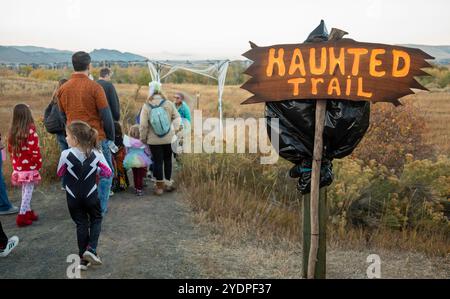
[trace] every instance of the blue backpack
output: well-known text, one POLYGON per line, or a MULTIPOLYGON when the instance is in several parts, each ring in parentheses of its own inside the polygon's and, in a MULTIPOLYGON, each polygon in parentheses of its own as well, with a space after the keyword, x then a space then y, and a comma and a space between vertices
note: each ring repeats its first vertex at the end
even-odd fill
POLYGON ((151 109, 150 108, 149 117, 149 121, 155 133, 158 137, 163 137, 166 135, 170 132, 171 122, 169 118, 168 114, 164 108, 162 106, 165 102, 165 100, 162 100, 159 105, 154 106, 148 103, 147 104, 151 109))

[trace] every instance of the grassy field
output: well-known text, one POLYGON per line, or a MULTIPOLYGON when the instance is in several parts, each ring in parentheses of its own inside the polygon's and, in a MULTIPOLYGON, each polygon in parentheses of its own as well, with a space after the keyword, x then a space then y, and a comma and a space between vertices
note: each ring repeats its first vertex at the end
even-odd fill
MULTIPOLYGON (((10 77, 0 77, 0 115, 1 119, 0 128, 1 132, 6 132, 8 128, 11 117, 11 110, 15 104, 22 102, 29 104, 36 119, 42 118, 44 109, 50 100, 54 89, 58 83, 51 81, 42 81, 28 78, 10 77)), ((186 92, 190 99, 189 101, 191 108, 195 108, 199 107, 203 112, 203 116, 207 117, 212 116, 218 116, 217 87, 213 85, 175 84, 164 84, 164 91, 168 97, 172 96, 174 92, 179 91, 186 92), (197 92, 200 96, 199 106, 197 106, 196 99, 197 92)), ((264 108, 262 104, 240 106, 239 103, 246 99, 250 94, 236 86, 226 86, 223 97, 224 99, 223 105, 224 117, 242 116, 240 117, 262 115, 264 108)), ((146 99, 148 91, 146 87, 138 88, 138 85, 132 84, 115 84, 116 88, 118 92, 122 105, 123 112, 137 113, 142 104, 146 99)))
POLYGON ((422 93, 409 96, 409 99, 415 103, 423 113, 427 120, 428 131, 424 136, 427 143, 435 145, 440 153, 450 155, 450 92, 436 91, 429 93, 422 93))
MULTIPOLYGON (((295 181, 286 176, 290 164, 280 159, 276 165, 261 166, 257 155, 202 155, 185 155, 179 178, 184 195, 198 215, 197 220, 208 225, 227 241, 235 239, 269 241, 273 244, 282 239, 291 242, 299 242, 300 205, 295 190, 295 181)), ((437 155, 449 156, 450 142, 450 92, 441 90, 435 90, 430 93, 421 93, 407 97, 402 101, 414 103, 427 121, 428 130, 423 131, 425 142, 435 146, 436 153, 430 153, 429 161, 412 161, 406 174, 395 176, 381 165, 363 165, 360 161, 351 159, 336 162, 336 181, 329 189, 330 207, 332 211, 345 209, 340 204, 349 202, 358 197, 367 185, 377 188, 377 183, 384 188, 387 182, 392 183, 384 194, 390 210, 383 215, 386 222, 399 221, 407 222, 408 212, 411 192, 398 190, 409 190, 413 183, 425 182, 422 172, 426 169, 425 176, 433 179, 428 184, 433 187, 434 194, 441 199, 450 194, 450 176, 446 171, 450 166, 448 158, 434 163, 437 155)), ((383 227, 373 230, 353 228, 347 224, 345 211, 331 218, 329 230, 329 243, 333 246, 356 248, 376 246, 388 249, 418 251, 433 255, 445 256, 450 253, 450 242, 447 227, 448 223, 441 219, 443 213, 438 213, 425 203, 421 209, 429 215, 421 221, 421 228, 407 229, 404 224, 400 224, 401 230, 383 227)), ((13 105, 22 102, 29 104, 37 121, 42 120, 43 112, 56 86, 56 82, 13 77, 0 77, 0 131, 4 137, 8 131, 13 105)), ((190 96, 189 103, 192 109, 199 107, 205 117, 217 115, 217 87, 213 85, 175 84, 164 84, 164 91, 170 98, 175 91, 183 91, 190 96), (200 93, 200 101, 197 106, 196 93, 200 93)), ((223 110, 225 117, 262 117, 264 109, 264 104, 240 105, 250 94, 236 86, 225 86, 223 110)), ((125 126, 133 122, 136 114, 146 98, 147 88, 131 84, 116 84, 121 102, 122 113, 125 126)), ((54 138, 42 130, 40 135, 44 150, 44 163, 43 176, 49 181, 55 179, 54 169, 58 153, 54 138)), ((5 176, 9 178, 10 166, 8 161, 4 169, 5 176)))
MULTIPOLYGON (((6 134, 12 115, 11 110, 15 104, 22 102, 29 104, 36 119, 42 119, 43 111, 50 100, 53 91, 57 84, 52 81, 42 81, 28 78, 8 77, 0 77, 0 131, 6 134)), ((447 154, 450 148, 450 92, 436 90, 429 93, 421 93, 405 97, 404 101, 412 101, 423 113, 428 120, 429 131, 425 137, 428 143, 436 145, 439 149, 439 153, 447 154)), ((204 117, 218 116, 217 87, 213 85, 175 84, 168 83, 164 85, 164 91, 169 96, 178 91, 186 92, 190 97, 190 108, 201 108, 204 117), (200 94, 199 106, 197 106, 196 99, 197 92, 200 94)), ((223 102, 224 117, 234 117, 263 116, 264 104, 244 105, 239 104, 250 95, 247 91, 241 89, 237 86, 226 86, 224 91, 223 102)), ((143 87, 138 90, 138 86, 133 84, 115 84, 122 103, 122 109, 127 110, 131 113, 136 113, 146 98, 147 88, 143 87)))

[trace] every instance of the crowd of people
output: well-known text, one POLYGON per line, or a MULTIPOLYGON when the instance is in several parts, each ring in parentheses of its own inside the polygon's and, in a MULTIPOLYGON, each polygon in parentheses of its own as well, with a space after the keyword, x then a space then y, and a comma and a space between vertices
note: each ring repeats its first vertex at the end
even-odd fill
MULTIPOLYGON (((54 170, 61 179, 61 188, 65 191, 69 213, 76 226, 76 231, 81 270, 87 270, 90 265, 101 265, 102 261, 97 252, 98 243, 103 219, 107 214, 109 198, 115 193, 129 189, 128 173, 132 173, 135 194, 140 197, 146 195, 144 179, 149 176, 154 180, 153 193, 158 196, 176 190, 172 175, 172 157, 176 156, 171 148, 181 130, 190 129, 191 116, 184 94, 180 92, 175 94, 173 103, 166 97, 159 82, 149 82, 148 98, 142 107, 136 118, 136 124, 131 125, 126 135, 122 132, 119 97, 111 81, 112 71, 107 68, 101 69, 99 81, 94 81, 90 73, 91 63, 90 55, 85 52, 76 52, 72 57, 74 72, 69 79, 61 79, 44 114, 44 124, 48 133, 55 135, 61 151, 60 161, 54 170)), ((39 216, 32 208, 31 202, 34 188, 41 180, 40 172, 42 165, 42 158, 38 135, 30 107, 26 104, 17 104, 13 110, 12 120, 7 139, 3 144, 0 134, 0 215, 17 214, 16 225, 20 227, 26 227, 39 220, 39 216), (11 185, 22 187, 22 199, 20 207, 13 206, 9 201, 2 171, 2 164, 9 152, 13 170, 11 177, 11 185)), ((0 257, 5 257, 20 243, 17 236, 7 237, 0 222, 0 257)))

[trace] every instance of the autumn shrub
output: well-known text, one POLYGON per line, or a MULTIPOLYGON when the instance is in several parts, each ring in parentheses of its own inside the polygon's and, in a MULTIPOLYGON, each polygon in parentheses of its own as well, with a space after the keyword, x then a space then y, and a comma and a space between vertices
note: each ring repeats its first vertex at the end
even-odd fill
MULTIPOLYGON (((434 162, 430 160, 415 160, 409 154, 405 159, 406 163, 401 173, 397 174, 374 160, 367 163, 359 159, 349 158, 334 161, 334 182, 327 190, 329 223, 328 228, 329 241, 340 246, 367 246, 368 239, 372 245, 381 247, 423 251, 430 254, 445 255, 450 247, 450 223, 444 212, 443 202, 447 200, 450 183, 450 159, 443 157, 434 162)), ((219 233, 227 235, 232 231, 241 232, 246 231, 267 239, 286 238, 292 241, 301 241, 301 205, 302 197, 296 189, 296 181, 287 175, 291 163, 280 159, 276 165, 260 165, 259 155, 241 154, 183 154, 180 170, 177 175, 184 195, 195 212, 200 213, 202 217, 222 227, 219 233), (236 228, 228 227, 233 222, 236 228)))
POLYGON ((419 82, 423 85, 429 88, 445 88, 449 86, 450 86, 450 68, 447 66, 433 66, 435 67, 425 69, 426 72, 430 74, 430 76, 424 76, 418 77, 419 82))
POLYGON ((50 81, 57 81, 62 78, 67 77, 68 77, 68 74, 61 70, 43 69, 34 69, 29 75, 29 77, 34 79, 50 81))
POLYGON ((361 160, 347 159, 335 161, 335 180, 333 185, 328 189, 329 211, 332 223, 338 225, 346 224, 371 228, 384 227, 401 230, 410 229, 439 232, 450 234, 450 223, 446 215, 447 204, 450 193, 450 161, 448 157, 440 156, 434 163, 430 160, 414 160, 411 154, 406 156, 406 163, 402 172, 399 176, 373 160, 366 165, 361 160))
POLYGON ((426 143, 423 137, 427 131, 427 120, 420 112, 419 108, 415 107, 410 101, 406 101, 402 106, 395 107, 394 105, 382 103, 372 105, 371 112, 370 126, 368 131, 363 139, 354 152, 352 156, 363 161, 366 164, 373 160, 398 174, 400 174, 405 163, 405 158, 407 154, 411 154, 417 159, 434 158, 434 148, 428 143, 426 143))

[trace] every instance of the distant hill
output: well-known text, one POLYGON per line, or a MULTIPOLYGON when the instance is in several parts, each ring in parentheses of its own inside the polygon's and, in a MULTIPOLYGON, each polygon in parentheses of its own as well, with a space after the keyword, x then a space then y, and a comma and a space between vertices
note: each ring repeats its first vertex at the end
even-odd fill
POLYGON ((92 60, 97 61, 106 61, 104 60, 113 61, 142 61, 147 59, 145 57, 127 52, 123 53, 116 50, 100 49, 96 49, 90 53, 92 60))
MULTIPOLYGON (((29 64, 33 63, 38 64, 46 64, 66 62, 71 62, 71 57, 73 52, 69 51, 33 46, 0 46, 0 63, 11 64, 22 63, 29 64)), ((146 61, 146 57, 131 53, 108 49, 96 49, 89 53, 93 61, 122 61, 126 62, 133 61, 146 61)), ((435 46, 410 44, 403 45, 407 47, 419 48, 436 58, 434 63, 441 64, 450 65, 450 45, 435 46)), ((170 58, 178 60, 189 60, 188 54, 180 54, 164 52, 159 54, 149 54, 148 56, 154 59, 168 59, 170 58)), ((190 59, 194 60, 203 59, 197 56, 190 59)))
MULTIPOLYGON (((33 63, 38 64, 47 64, 54 63, 71 62, 71 57, 74 52, 47 48, 32 46, 0 46, 0 63, 10 64, 13 63, 22 63, 29 64, 33 63)), ((126 52, 124 53, 116 50, 100 49, 96 49, 90 53, 92 61, 123 61, 127 62, 132 61, 144 61, 148 58, 135 54, 126 52)))
POLYGON ((406 45, 402 45, 402 46, 414 48, 418 48, 429 54, 434 57, 435 57, 435 62, 439 64, 446 64, 446 65, 450 64, 450 45, 434 46, 427 45, 409 44, 404 44, 406 45))
POLYGON ((46 48, 34 46, 10 46, 12 47, 19 50, 23 52, 32 53, 38 52, 49 53, 72 54, 72 52, 71 51, 67 51, 50 48, 46 48))

